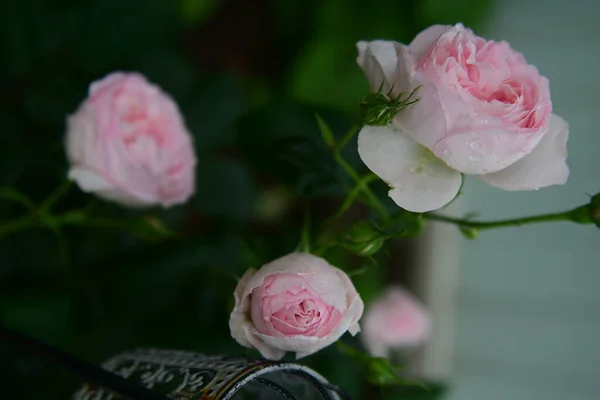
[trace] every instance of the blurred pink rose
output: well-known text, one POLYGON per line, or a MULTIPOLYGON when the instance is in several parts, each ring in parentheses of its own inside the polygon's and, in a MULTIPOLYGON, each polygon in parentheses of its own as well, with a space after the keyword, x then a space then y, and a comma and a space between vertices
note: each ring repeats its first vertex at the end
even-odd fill
POLYGON ((376 91, 383 82, 383 89, 396 93, 421 86, 415 95, 420 101, 400 111, 390 125, 381 127, 365 126, 359 136, 359 153, 366 165, 391 186, 390 195, 399 206, 414 212, 424 212, 443 207, 456 196, 462 181, 461 173, 475 175, 491 185, 507 190, 530 190, 566 182, 569 172, 566 162, 568 126, 560 117, 553 115, 548 80, 505 42, 488 41, 475 35, 472 31, 459 24, 455 26, 433 26, 420 33, 409 46, 387 41, 359 42, 357 46, 359 51, 358 61, 369 81, 371 90, 376 91))
POLYGON ((431 323, 430 316, 418 300, 400 287, 390 287, 376 300, 370 306, 365 313, 361 335, 362 340, 369 353, 374 357, 390 357, 391 350, 416 346, 427 340, 431 329, 431 323))
POLYGON ((194 193, 196 160, 192 140, 175 102, 158 87, 150 83, 141 74, 117 72, 91 84, 88 97, 74 114, 68 117, 66 140, 66 150, 70 168, 68 175, 83 191, 92 193, 104 199, 128 206, 137 207, 160 205, 168 207, 185 202, 194 193))
POLYGON ((235 291, 235 307, 231 314, 229 323, 232 336, 242 346, 256 348, 266 359, 279 360, 288 351, 296 352, 296 358, 305 357, 333 343, 347 331, 354 335, 361 330, 358 323, 363 311, 363 303, 347 275, 342 271, 330 265, 323 259, 307 253, 293 253, 268 263, 259 270, 249 269, 239 282, 235 291))

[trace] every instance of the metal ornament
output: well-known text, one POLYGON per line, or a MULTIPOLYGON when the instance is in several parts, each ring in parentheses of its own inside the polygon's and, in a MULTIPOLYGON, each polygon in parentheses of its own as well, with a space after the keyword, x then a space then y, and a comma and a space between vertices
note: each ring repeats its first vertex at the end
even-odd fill
MULTIPOLYGON (((350 398, 338 388, 328 383, 326 379, 316 372, 301 365, 235 357, 211 356, 192 352, 157 349, 139 349, 117 355, 104 363, 102 367, 132 382, 146 387, 154 392, 163 394, 174 400, 244 400, 248 399, 267 400, 275 399, 296 400, 346 400, 350 398)), ((112 400, 125 398, 97 385, 86 384, 75 393, 73 400, 112 400)))

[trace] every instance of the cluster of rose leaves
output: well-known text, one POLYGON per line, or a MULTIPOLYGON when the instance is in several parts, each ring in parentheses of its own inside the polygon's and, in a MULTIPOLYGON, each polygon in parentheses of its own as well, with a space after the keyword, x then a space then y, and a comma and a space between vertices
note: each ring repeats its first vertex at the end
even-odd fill
MULTIPOLYGON (((462 184, 463 174, 473 175, 496 187, 507 190, 533 190, 566 182, 569 172, 566 162, 567 123, 552 112, 548 80, 505 42, 487 41, 460 24, 454 26, 433 26, 422 32, 408 45, 387 41, 358 42, 358 64, 364 71, 373 92, 372 100, 362 104, 366 123, 358 135, 358 152, 365 165, 390 186, 389 196, 400 207, 411 212, 423 213, 442 208, 456 197, 462 184)), ((335 342, 347 331, 354 335, 363 330, 361 336, 368 352, 374 357, 388 357, 391 349, 419 344, 426 338, 431 327, 430 318, 418 301, 400 287, 390 287, 375 301, 362 319, 364 304, 348 275, 317 255, 306 252, 294 252, 256 269, 249 269, 240 280, 235 291, 235 305, 230 318, 231 335, 241 345, 258 350, 265 358, 278 360, 287 352, 296 352, 297 359, 309 355, 335 342)), ((191 137, 174 100, 140 74, 115 72, 91 84, 88 97, 68 119, 66 149, 70 167, 68 177, 84 191, 127 207, 171 206, 185 203, 194 192, 196 158, 191 137)))

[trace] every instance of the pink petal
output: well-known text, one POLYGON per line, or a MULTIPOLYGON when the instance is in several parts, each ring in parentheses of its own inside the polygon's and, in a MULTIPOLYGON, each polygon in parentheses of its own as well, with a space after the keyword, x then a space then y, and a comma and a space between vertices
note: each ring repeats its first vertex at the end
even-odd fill
POLYGON ((409 46, 409 51, 415 56, 417 60, 420 60, 431 48, 434 45, 438 38, 454 27, 447 25, 434 25, 419 33, 412 41, 409 46))
POLYGON ((349 307, 347 313, 343 315, 337 326, 327 335, 321 338, 314 336, 299 336, 276 337, 264 335, 256 331, 252 332, 265 344, 271 347, 287 351, 292 351, 296 353, 296 358, 299 359, 314 353, 331 344, 338 340, 352 324, 355 319, 359 318, 362 311, 362 300, 357 296, 349 307))
POLYGON ((84 168, 72 167, 67 174, 70 180, 75 181, 82 191, 89 193, 94 193, 99 197, 110 201, 114 201, 126 206, 139 208, 142 207, 148 207, 154 205, 154 199, 141 193, 134 193, 126 190, 122 190, 119 186, 114 184, 95 172, 84 168))
POLYGON ((566 163, 567 153, 567 141, 569 132, 568 125, 560 116, 552 115, 550 119, 549 130, 530 154, 501 171, 481 176, 482 180, 493 186, 512 191, 519 190, 532 190, 553 185, 565 184, 569 175, 569 169, 566 163))
POLYGON ((365 346, 371 355, 375 357, 387 357, 392 349, 399 348, 412 347, 420 344, 427 339, 431 330, 431 319, 427 311, 421 303, 409 293, 399 286, 392 286, 371 304, 366 313, 363 323, 364 329, 361 337, 365 346))

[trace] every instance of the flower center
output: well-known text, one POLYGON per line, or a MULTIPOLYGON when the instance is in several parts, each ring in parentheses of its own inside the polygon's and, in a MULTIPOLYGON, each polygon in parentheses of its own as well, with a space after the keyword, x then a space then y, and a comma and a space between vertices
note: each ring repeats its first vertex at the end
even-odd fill
POLYGON ((133 98, 124 98, 120 100, 125 104, 119 108, 124 109, 119 116, 118 122, 121 128, 123 144, 128 148, 135 148, 141 146, 147 146, 149 142, 157 146, 162 147, 165 142, 165 133, 166 129, 164 120, 161 116, 151 112, 141 99, 133 98))

